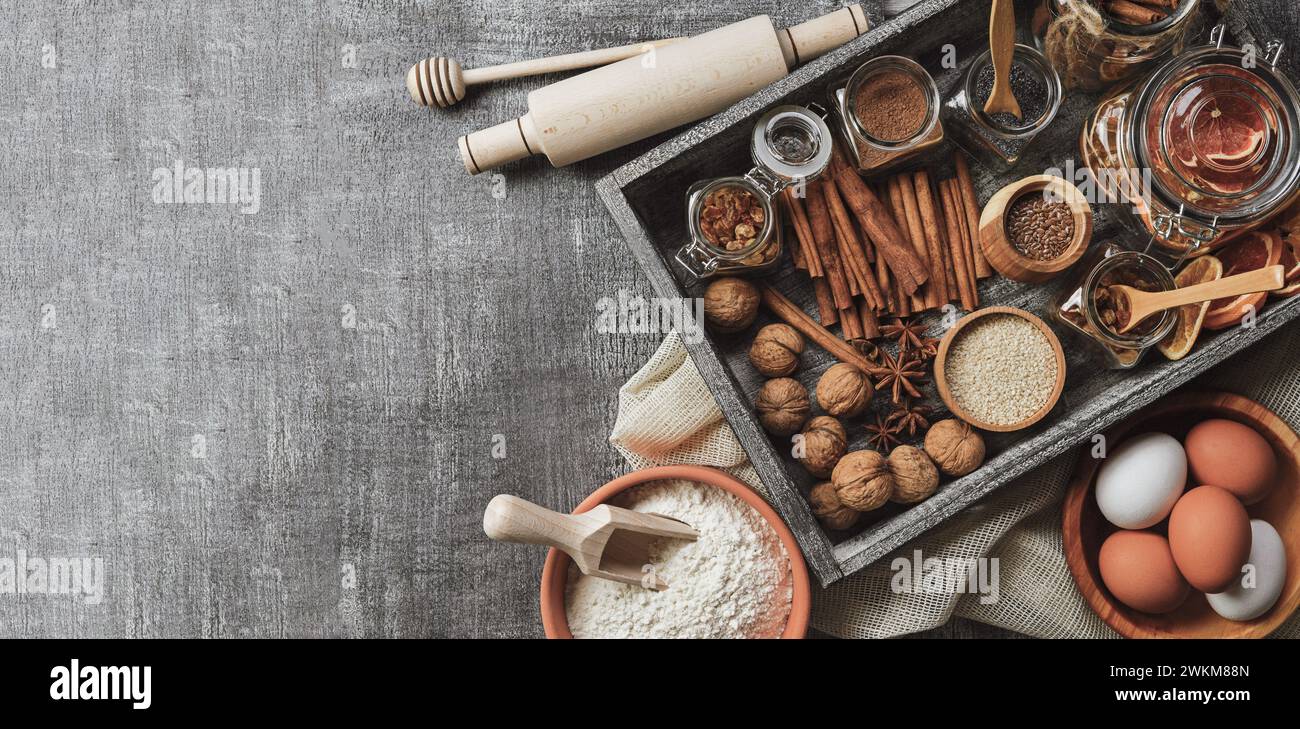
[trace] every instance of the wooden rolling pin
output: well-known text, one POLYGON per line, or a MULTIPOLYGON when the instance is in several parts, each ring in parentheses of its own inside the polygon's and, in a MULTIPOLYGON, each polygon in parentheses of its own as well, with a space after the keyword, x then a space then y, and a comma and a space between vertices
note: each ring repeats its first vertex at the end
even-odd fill
POLYGON ((535 90, 528 95, 528 114, 460 138, 458 143, 465 168, 472 175, 533 155, 543 154, 557 167, 580 161, 686 123, 712 115, 788 74, 790 70, 843 44, 867 31, 867 20, 859 4, 854 4, 788 29, 776 29, 768 16, 758 16, 661 47, 651 56, 629 58, 535 90))

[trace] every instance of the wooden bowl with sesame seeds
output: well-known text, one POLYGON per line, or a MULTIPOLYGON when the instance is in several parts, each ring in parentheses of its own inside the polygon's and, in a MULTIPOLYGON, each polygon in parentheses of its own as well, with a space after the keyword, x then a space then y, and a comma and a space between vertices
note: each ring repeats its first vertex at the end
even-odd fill
POLYGON ((996 192, 983 209, 979 223, 979 244, 989 264, 1003 276, 1014 281, 1033 283, 1045 282, 1071 266, 1079 260, 1091 242, 1093 226, 1091 208, 1082 192, 1073 184, 1062 178, 1050 175, 1033 175, 1011 183, 996 192), (1017 202, 1035 196, 1067 205, 1070 236, 1051 243, 1039 239, 1042 248, 1039 257, 1026 254, 1012 241, 1008 218, 1017 202))
POLYGON ((997 432, 1010 432, 1031 426, 1046 416, 1059 400, 1066 379, 1066 362, 1060 341, 1048 325, 1032 313, 1012 307, 995 306, 973 312, 958 320, 941 339, 934 365, 935 382, 941 398, 955 416, 982 430, 997 432))

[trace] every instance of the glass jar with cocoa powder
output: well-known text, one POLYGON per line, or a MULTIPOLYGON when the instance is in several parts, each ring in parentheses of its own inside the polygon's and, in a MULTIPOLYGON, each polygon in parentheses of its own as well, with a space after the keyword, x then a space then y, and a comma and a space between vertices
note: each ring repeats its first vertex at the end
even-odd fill
POLYGON ((829 164, 833 147, 831 133, 821 117, 806 107, 788 105, 774 108, 759 118, 751 137, 751 153, 756 166, 745 174, 699 180, 688 189, 686 198, 687 218, 690 241, 679 249, 675 259, 692 279, 700 279, 721 274, 767 274, 778 267, 783 246, 782 229, 774 197, 787 187, 817 178, 829 164))
POLYGON ((944 132, 939 117, 940 99, 937 86, 928 72, 916 62, 902 56, 879 56, 860 65, 843 86, 832 90, 832 104, 837 111, 842 132, 847 141, 850 155, 861 173, 877 173, 891 169, 917 154, 930 149, 943 141, 944 132))

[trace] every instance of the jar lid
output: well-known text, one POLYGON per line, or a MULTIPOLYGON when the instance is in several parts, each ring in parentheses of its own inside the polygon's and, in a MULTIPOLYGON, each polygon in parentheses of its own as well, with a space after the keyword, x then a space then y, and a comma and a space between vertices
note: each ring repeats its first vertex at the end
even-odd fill
POLYGON ((1162 199, 1169 208, 1200 219, 1248 222, 1273 211, 1293 191, 1300 178, 1300 147, 1295 136, 1300 128, 1297 93, 1291 82, 1263 60, 1238 48, 1207 46, 1189 50, 1158 68, 1140 90, 1135 107, 1135 123, 1130 129, 1140 165, 1150 172, 1150 194, 1162 199))
POLYGON ((751 152, 757 167, 751 176, 760 171, 775 179, 760 181, 773 194, 788 185, 815 178, 823 172, 830 162, 833 146, 831 133, 823 118, 804 106, 783 105, 772 109, 760 117, 753 130, 751 141, 751 152))

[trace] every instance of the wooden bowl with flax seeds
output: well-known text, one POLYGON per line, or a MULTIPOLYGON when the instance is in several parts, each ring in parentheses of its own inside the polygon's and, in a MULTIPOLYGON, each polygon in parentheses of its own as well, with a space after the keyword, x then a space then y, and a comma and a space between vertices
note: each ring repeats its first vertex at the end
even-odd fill
POLYGON ((940 342, 934 366, 936 385, 943 401, 955 416, 982 430, 1001 432, 1020 430, 1040 421, 1056 404, 1064 387, 1066 372, 1065 358, 1059 339, 1042 320, 1026 311, 1011 307, 990 307, 966 315, 950 328, 940 342))
POLYGON ((996 192, 983 209, 979 223, 979 243, 988 263, 1004 277, 1024 283, 1039 283, 1049 280, 1078 261, 1090 244, 1092 237, 1092 210, 1085 197, 1075 185, 1061 178, 1049 175, 1036 175, 1013 182, 996 192))

